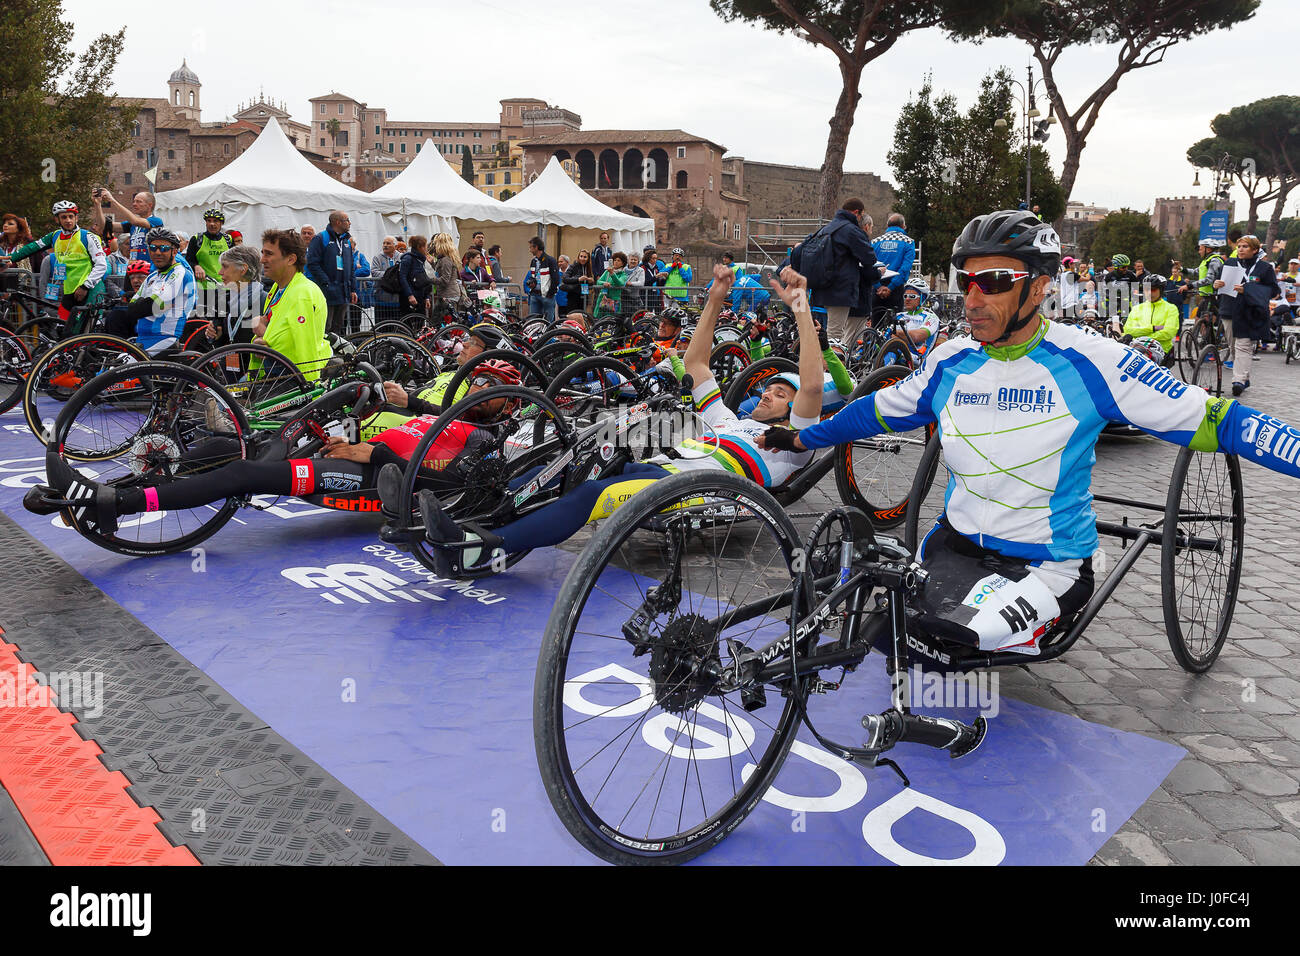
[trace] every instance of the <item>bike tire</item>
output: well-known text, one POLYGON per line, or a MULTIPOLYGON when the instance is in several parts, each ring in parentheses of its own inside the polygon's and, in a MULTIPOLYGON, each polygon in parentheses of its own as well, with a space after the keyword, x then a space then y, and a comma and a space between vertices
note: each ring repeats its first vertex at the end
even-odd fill
POLYGON ((915 556, 924 532, 928 533, 943 510, 943 491, 936 489, 936 478, 941 470, 946 471, 942 464, 942 444, 938 432, 931 438, 921 459, 909 493, 904 523, 904 545, 915 556))
POLYGON ((31 369, 32 359, 31 353, 23 339, 7 328, 0 328, 0 414, 7 412, 21 401, 26 381, 31 369))
POLYGON ((1204 389, 1210 394, 1216 396, 1221 396, 1223 392, 1221 355, 1218 349, 1212 345, 1207 345, 1202 351, 1192 369, 1192 374, 1188 381, 1204 389))
MULTIPOLYGON (((555 602, 543 636, 534 683, 533 721, 535 750, 547 796, 565 828, 586 849, 607 862, 635 865, 668 865, 686 862, 720 843, 751 813, 776 777, 794 741, 807 684, 801 684, 790 694, 776 698, 782 711, 774 722, 762 721, 772 732, 760 755, 746 745, 752 768, 746 779, 743 767, 731 784, 732 793, 707 818, 678 833, 640 836, 620 832, 621 822, 608 820, 595 808, 602 794, 586 792, 578 777, 586 763, 575 770, 565 730, 566 695, 572 679, 566 675, 573 643, 589 599, 600 587, 601 573, 612 564, 626 540, 673 505, 720 497, 749 507, 785 554, 792 583, 798 583, 800 575, 789 566, 789 558, 801 545, 790 519, 769 492, 736 475, 713 471, 682 473, 659 480, 636 494, 599 528, 569 572, 555 602)), ((697 781, 703 764, 729 762, 695 760, 697 781)), ((676 749, 684 722, 681 717, 672 745, 676 749)), ((650 681, 650 693, 657 698, 661 687, 650 681)), ((671 765, 652 750, 650 759, 671 765)), ((574 666, 585 666, 580 654, 574 666)), ((671 694, 676 685, 662 687, 671 694)), ((732 746, 728 727, 728 753, 732 746)))
MULTIPOLYGON (((229 423, 232 430, 224 436, 236 444, 223 452, 223 457, 232 460, 245 460, 250 429, 241 407, 218 382, 189 366, 170 362, 146 361, 112 370, 94 378, 77 391, 63 407, 53 429, 50 454, 62 454, 65 441, 84 409, 101 407, 100 400, 105 393, 123 380, 138 379, 149 394, 156 395, 165 381, 189 383, 204 402, 215 403, 214 415, 229 423)), ((241 499, 229 498, 219 507, 214 504, 186 510, 201 513, 195 527, 174 537, 148 541, 130 539, 124 534, 126 530, 165 525, 169 512, 154 512, 158 520, 142 521, 147 516, 120 522, 117 531, 110 535, 79 524, 73 526, 81 536, 107 550, 130 556, 156 556, 189 550, 210 537, 227 523, 241 504, 241 499)), ((124 476, 106 483, 118 485, 135 483, 132 477, 124 476)), ((169 429, 169 436, 179 442, 184 440, 179 429, 169 429)), ((157 416, 149 415, 144 427, 157 428, 157 416)), ((91 460, 106 462, 111 459, 100 457, 91 460)), ((129 472, 134 471, 125 463, 121 466, 129 472)), ((175 401, 168 403, 169 410, 176 406, 175 401)), ((214 405, 204 405, 205 413, 214 405)))
POLYGON ((912 353, 903 343, 891 339, 884 344, 876 354, 872 363, 872 371, 894 365, 904 368, 910 373, 913 367, 912 353))
MULTIPOLYGON (((103 334, 92 333, 64 339, 33 362, 24 386, 22 401, 24 415, 32 434, 43 445, 47 445, 50 432, 41 418, 36 404, 41 392, 46 392, 49 385, 46 372, 55 363, 60 361, 78 363, 78 351, 93 348, 105 355, 129 356, 139 362, 148 361, 148 355, 136 345, 123 339, 103 334)), ((96 363, 92 360, 91 365, 81 371, 100 373, 102 367, 95 369, 96 363)), ((72 392, 88 381, 84 376, 77 376, 82 379, 72 392)), ((63 401, 72 398, 70 393, 63 401)), ((79 460, 95 460, 88 458, 79 460)))
POLYGON ((744 367, 733 379, 724 396, 724 403, 734 412, 739 413, 740 405, 748 398, 754 396, 754 390, 760 386, 763 381, 780 372, 798 373, 798 365, 790 359, 768 356, 744 367))
POLYGON ((1186 447, 1179 452, 1171 476, 1164 519, 1161 554, 1161 596, 1166 635, 1175 658, 1185 671, 1200 673, 1210 669, 1220 653, 1229 631, 1239 589, 1244 547, 1244 497, 1238 456, 1195 452, 1186 447), (1179 546, 1179 537, 1218 542, 1218 550, 1209 552, 1179 546), (1224 560, 1194 557, 1209 553, 1225 556, 1224 560))
MULTIPOLYGON (((834 469, 837 490, 843 503, 867 513, 876 529, 892 528, 904 522, 916 473, 936 426, 932 422, 910 432, 884 434, 860 441, 850 441, 836 447, 834 469), (876 465, 862 477, 858 475, 858 466, 865 458, 876 465), (899 473, 896 477, 889 467, 895 457, 899 473), (905 494, 900 501, 896 491, 901 491, 905 494)), ((912 373, 902 366, 887 366, 871 373, 855 388, 850 401, 895 384, 912 373)))

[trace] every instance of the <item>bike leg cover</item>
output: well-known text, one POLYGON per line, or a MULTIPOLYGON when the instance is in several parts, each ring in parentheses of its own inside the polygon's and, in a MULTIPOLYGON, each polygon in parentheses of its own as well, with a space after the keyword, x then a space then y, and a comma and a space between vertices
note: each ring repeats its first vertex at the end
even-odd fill
POLYGON ((159 510, 158 496, 156 488, 144 488, 145 504, 145 512, 154 512, 159 510))

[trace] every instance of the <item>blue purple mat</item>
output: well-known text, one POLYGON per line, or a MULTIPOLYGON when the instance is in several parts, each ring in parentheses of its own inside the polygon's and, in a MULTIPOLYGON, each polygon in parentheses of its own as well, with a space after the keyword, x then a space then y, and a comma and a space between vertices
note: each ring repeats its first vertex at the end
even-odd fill
MULTIPOLYGON (((283 498, 271 513, 244 509, 197 554, 135 560, 100 550, 52 519, 28 514, 19 504, 25 488, 43 479, 43 453, 15 412, 0 416, 0 508, 438 858, 448 863, 592 863, 559 823, 546 798, 535 761, 531 723, 533 677, 541 632, 573 556, 555 549, 535 552, 508 573, 485 581, 459 583, 433 578, 414 561, 378 542, 375 517, 344 515, 283 498)), ((704 863, 787 864, 958 861, 1082 865, 1130 817, 1184 755, 1179 747, 1004 698, 981 751, 960 763, 925 748, 903 746, 895 754, 914 783, 908 792, 890 770, 854 767, 798 742, 767 799, 704 863)), ((885 707, 889 691, 879 659, 871 659, 815 712, 834 738, 852 741, 859 716, 885 707)))

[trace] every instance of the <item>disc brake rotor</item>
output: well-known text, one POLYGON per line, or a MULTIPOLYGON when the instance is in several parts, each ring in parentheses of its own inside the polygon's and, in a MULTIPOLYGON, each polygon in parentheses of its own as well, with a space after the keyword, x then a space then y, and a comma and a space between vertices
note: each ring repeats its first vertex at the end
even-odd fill
POLYGON ((135 440, 130 448, 129 467, 134 475, 174 475, 181 458, 181 451, 176 442, 166 435, 154 433, 142 435, 135 440))

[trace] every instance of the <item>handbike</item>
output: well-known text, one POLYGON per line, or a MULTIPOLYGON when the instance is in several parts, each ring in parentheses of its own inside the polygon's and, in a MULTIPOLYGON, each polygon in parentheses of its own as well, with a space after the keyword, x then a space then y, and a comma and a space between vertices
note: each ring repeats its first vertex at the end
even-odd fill
POLYGON ((839 507, 823 515, 802 541, 775 497, 752 483, 722 472, 690 472, 666 478, 641 491, 595 533, 562 585, 545 631, 535 677, 533 718, 536 754, 549 799, 564 825, 585 848, 611 863, 683 863, 725 839, 749 815, 775 779, 801 724, 820 745, 843 760, 889 768, 911 783, 890 755, 899 743, 920 743, 960 757, 973 752, 988 732, 987 722, 912 713, 906 679, 913 666, 958 671, 1054 659, 1072 647, 1148 544, 1161 543, 1166 630, 1176 657, 1187 670, 1208 670, 1225 639, 1239 578, 1244 521, 1239 470, 1235 459, 1182 452, 1165 505, 1105 499, 1164 512, 1164 520, 1146 526, 1101 522, 1098 529, 1132 543, 1083 608, 1044 627, 1038 656, 974 648, 938 636, 921 607, 929 575, 906 543, 875 535, 863 513, 839 507), (891 683, 889 706, 863 717, 856 742, 840 743, 809 714, 813 698, 838 691, 874 646, 882 650, 891 683))

